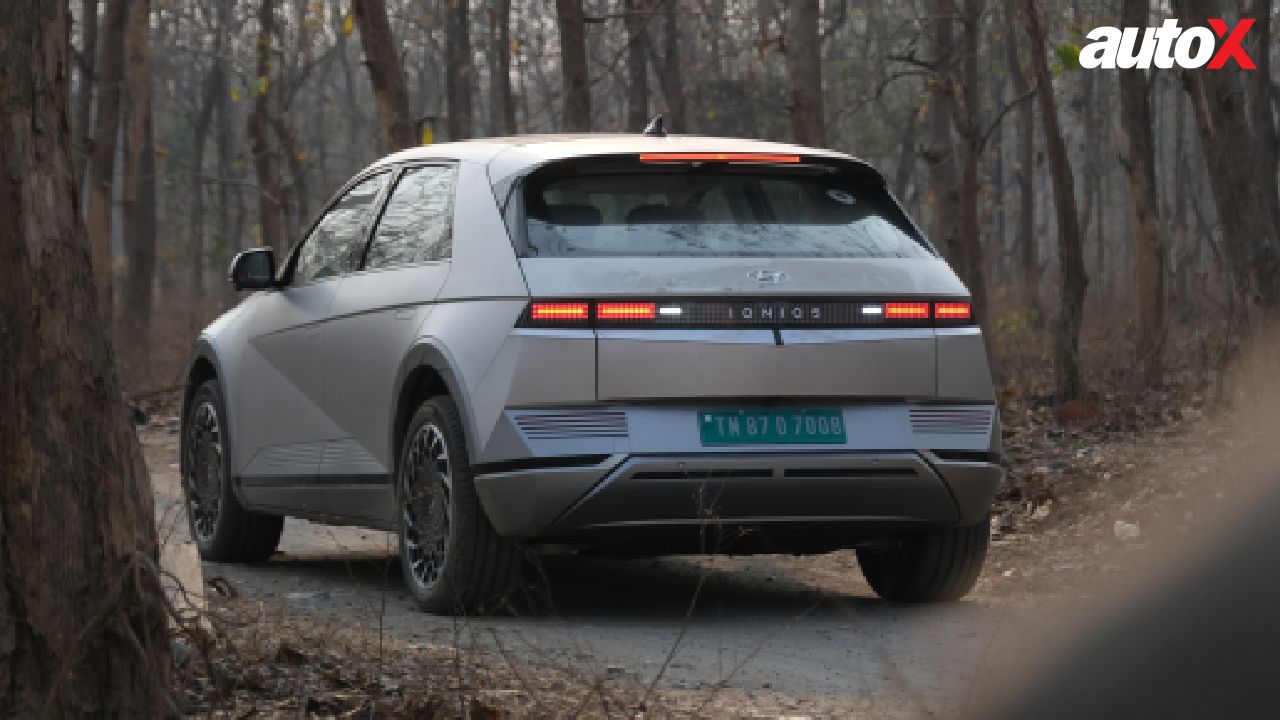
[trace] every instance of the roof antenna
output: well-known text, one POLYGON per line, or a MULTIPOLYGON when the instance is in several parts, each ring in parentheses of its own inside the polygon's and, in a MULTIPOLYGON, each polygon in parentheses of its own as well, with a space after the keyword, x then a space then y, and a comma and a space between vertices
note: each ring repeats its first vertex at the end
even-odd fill
POLYGON ((667 137, 663 115, 659 114, 653 118, 643 130, 643 134, 647 136, 662 137, 667 137))

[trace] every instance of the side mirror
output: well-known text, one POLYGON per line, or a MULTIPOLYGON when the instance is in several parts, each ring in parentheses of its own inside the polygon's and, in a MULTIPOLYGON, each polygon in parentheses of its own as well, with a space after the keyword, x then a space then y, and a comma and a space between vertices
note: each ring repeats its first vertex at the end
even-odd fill
POLYGON ((236 290, 254 290, 276 288, 274 251, 270 248, 255 248, 238 253, 231 262, 228 274, 228 279, 236 290))

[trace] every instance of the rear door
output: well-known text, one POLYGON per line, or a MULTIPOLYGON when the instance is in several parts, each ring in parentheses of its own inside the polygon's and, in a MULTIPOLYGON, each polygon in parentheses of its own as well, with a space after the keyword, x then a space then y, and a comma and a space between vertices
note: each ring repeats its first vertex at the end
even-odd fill
POLYGON ((528 179, 523 196, 527 218, 523 266, 533 297, 591 299, 597 336, 597 399, 604 400, 711 398, 931 398, 936 395, 937 359, 931 300, 967 297, 966 290, 911 225, 877 179, 845 168, 805 163, 685 161, 626 162, 616 159, 547 170, 528 179))
POLYGON ((397 370, 450 273, 453 242, 453 203, 457 164, 425 164, 406 167, 396 181, 371 234, 362 269, 348 277, 337 294, 330 311, 323 363, 326 377, 325 408, 333 423, 325 448, 322 469, 337 514, 375 523, 393 519, 391 411, 397 370))

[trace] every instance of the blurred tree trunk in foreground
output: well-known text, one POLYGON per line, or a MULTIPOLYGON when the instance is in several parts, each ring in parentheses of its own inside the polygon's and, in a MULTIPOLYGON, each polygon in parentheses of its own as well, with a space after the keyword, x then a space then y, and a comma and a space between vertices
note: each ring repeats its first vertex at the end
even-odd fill
POLYGON ((1038 11, 1032 2, 1027 9, 1026 20, 1030 41, 1030 52, 1054 193, 1054 202, 1058 221, 1059 309, 1053 332, 1053 348, 1056 394, 1059 401, 1079 400, 1083 394, 1080 366, 1080 332, 1085 294, 1088 280, 1084 270, 1082 244, 1072 172, 1057 114, 1052 78, 1046 55, 1047 46, 1038 11))
MULTIPOLYGON (((1128 174, 1130 207, 1133 217, 1135 249, 1135 270, 1138 300, 1138 327, 1137 360, 1145 384, 1156 385, 1161 379, 1164 332, 1164 249, 1161 231, 1156 183, 1154 145, 1149 101, 1150 83, 1146 71, 1134 69, 1120 72, 1121 126, 1125 142, 1120 159, 1128 174)), ((1144 27, 1148 24, 1149 0, 1124 0, 1121 9, 1121 26, 1144 27)))
POLYGON ((170 657, 156 561, 157 551, 151 487, 136 439, 129 426, 116 377, 108 325, 102 321, 92 280, 89 246, 78 211, 68 125, 67 2, 15 3, 0 17, 0 122, 7 134, 0 148, 0 203, 8 215, 0 227, 0 398, 7 413, 0 423, 0 679, 0 714, 18 717, 160 717, 176 713, 168 704, 170 657))
POLYGON ((90 123, 96 77, 97 31, 98 25, 98 0, 81 0, 81 36, 79 74, 80 82, 72 131, 73 145, 77 150, 75 156, 75 164, 77 188, 81 188, 92 147, 92 135, 90 123))
MULTIPOLYGON (((378 112, 383 127, 387 150, 394 151, 418 145, 420 141, 415 132, 414 122, 410 111, 407 87, 398 45, 391 30, 384 0, 354 0, 352 6, 355 22, 359 26, 361 41, 378 112)), ((449 110, 451 119, 455 109, 450 106, 449 110)))

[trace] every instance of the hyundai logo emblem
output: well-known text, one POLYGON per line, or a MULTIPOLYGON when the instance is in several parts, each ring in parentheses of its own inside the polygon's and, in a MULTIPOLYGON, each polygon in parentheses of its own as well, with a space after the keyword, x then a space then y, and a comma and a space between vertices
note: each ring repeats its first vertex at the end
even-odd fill
POLYGON ((750 278, 762 283, 778 284, 783 283, 788 281, 789 277, 786 272, 773 270, 757 270, 747 274, 750 278))

